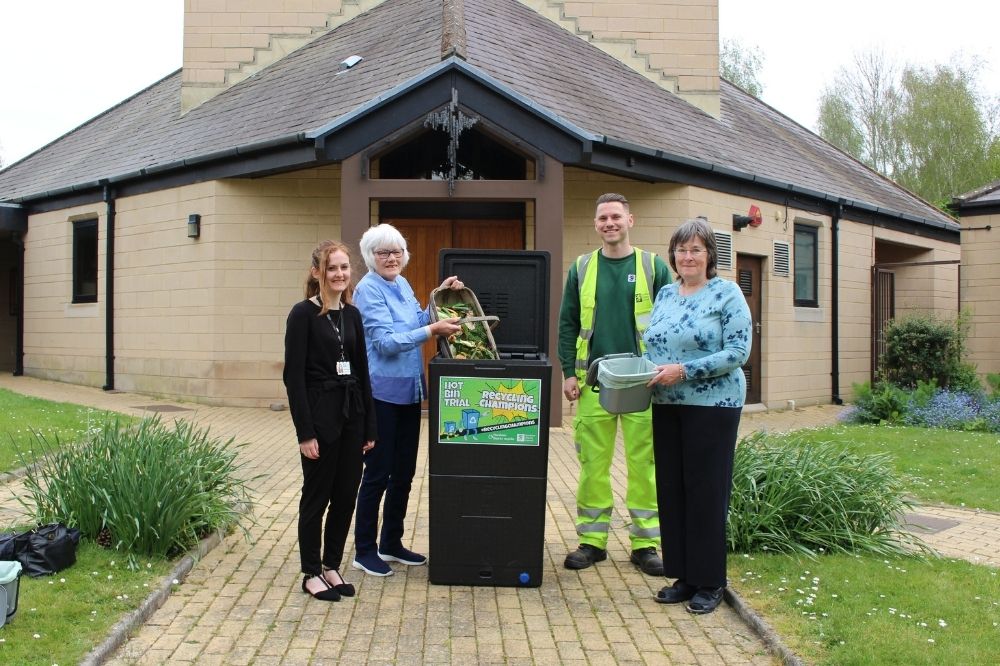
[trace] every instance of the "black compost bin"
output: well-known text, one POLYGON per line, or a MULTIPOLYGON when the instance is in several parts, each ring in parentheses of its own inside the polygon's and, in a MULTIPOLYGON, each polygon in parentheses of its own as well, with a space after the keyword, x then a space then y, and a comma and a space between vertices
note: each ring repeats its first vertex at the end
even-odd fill
POLYGON ((457 275, 477 296, 486 315, 497 315, 501 319, 493 334, 501 358, 489 361, 436 357, 429 363, 430 581, 436 584, 536 587, 542 582, 550 397, 552 369, 547 356, 549 261, 548 252, 526 251, 441 250, 441 276, 457 275))

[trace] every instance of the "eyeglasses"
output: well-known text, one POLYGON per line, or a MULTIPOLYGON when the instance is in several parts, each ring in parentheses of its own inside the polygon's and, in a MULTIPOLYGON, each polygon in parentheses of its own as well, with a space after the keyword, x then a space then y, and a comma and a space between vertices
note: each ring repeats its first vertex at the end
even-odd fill
POLYGON ((387 259, 391 256, 395 258, 399 258, 402 257, 403 251, 399 249, 388 250, 384 249, 374 251, 374 254, 378 257, 383 260, 387 259))
POLYGON ((698 248, 686 249, 676 248, 673 253, 677 256, 681 256, 688 255, 696 259, 707 252, 704 248, 698 248))

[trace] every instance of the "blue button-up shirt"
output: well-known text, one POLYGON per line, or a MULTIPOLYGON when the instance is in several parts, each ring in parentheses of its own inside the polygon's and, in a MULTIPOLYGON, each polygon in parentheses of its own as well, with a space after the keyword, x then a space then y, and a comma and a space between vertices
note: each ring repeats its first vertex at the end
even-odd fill
POLYGON ((421 402, 426 393, 421 348, 430 335, 427 327, 430 322, 429 314, 422 309, 406 279, 400 276, 389 282, 374 272, 368 272, 359 282, 354 292, 354 302, 362 314, 373 397, 378 400, 398 404, 412 404, 421 402))

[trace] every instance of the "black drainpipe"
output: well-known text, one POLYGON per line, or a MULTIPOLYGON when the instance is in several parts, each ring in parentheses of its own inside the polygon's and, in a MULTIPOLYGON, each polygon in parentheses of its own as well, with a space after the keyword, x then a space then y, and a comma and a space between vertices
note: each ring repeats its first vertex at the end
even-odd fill
POLYGON ((103 199, 106 204, 106 302, 105 306, 106 314, 106 382, 102 390, 109 391, 114 390, 114 275, 115 205, 114 192, 108 184, 103 187, 103 199))
POLYGON ((841 201, 835 207, 831 219, 831 259, 832 263, 831 274, 831 315, 832 319, 831 326, 831 356, 832 403, 836 405, 843 405, 843 400, 840 395, 839 380, 839 224, 843 207, 841 201))
POLYGON ((14 376, 24 376, 24 289, 25 243, 21 232, 12 232, 12 239, 16 248, 17 256, 16 300, 17 304, 16 323, 16 339, 14 376))

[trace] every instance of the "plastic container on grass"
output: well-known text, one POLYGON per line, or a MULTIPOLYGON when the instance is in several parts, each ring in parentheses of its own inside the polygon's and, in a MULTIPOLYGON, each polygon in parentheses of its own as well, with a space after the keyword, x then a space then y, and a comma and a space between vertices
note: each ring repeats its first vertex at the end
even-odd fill
POLYGON ((19 581, 22 571, 22 564, 17 561, 0 561, 0 627, 4 626, 8 621, 12 620, 18 606, 19 586, 19 581))
POLYGON ((631 356, 627 357, 607 357, 600 360, 597 375, 597 380, 599 387, 599 403, 609 413, 627 413, 643 411, 649 407, 653 388, 645 386, 656 374, 655 364, 643 357, 631 356))

